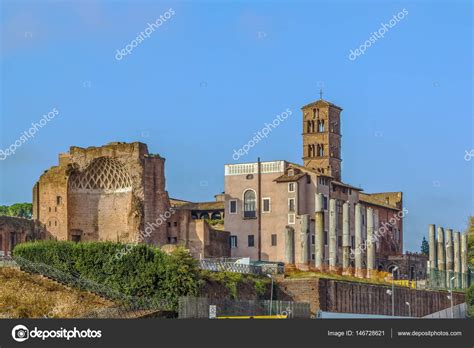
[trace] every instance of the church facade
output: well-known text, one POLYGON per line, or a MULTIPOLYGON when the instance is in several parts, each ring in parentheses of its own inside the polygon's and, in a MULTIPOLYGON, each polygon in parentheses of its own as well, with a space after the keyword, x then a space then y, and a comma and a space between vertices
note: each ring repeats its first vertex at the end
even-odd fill
POLYGON ((360 253, 361 267, 389 271, 385 266, 389 267, 388 257, 403 254, 403 192, 385 192, 373 194, 364 193, 362 189, 343 182, 341 168, 341 107, 321 99, 302 107, 302 134, 303 140, 302 165, 282 160, 278 161, 231 164, 225 165, 225 229, 231 232, 231 252, 233 257, 249 257, 253 260, 293 263, 301 268, 308 268, 314 265, 319 256, 324 265, 342 267, 345 254, 349 253, 348 266, 354 268, 356 260, 354 253, 360 253), (318 196, 321 200, 323 220, 321 237, 317 235, 316 218, 318 196), (367 264, 367 249, 373 250, 372 265, 367 264), (360 211, 360 219, 354 218, 360 211), (321 242, 318 251, 318 238, 321 242), (368 244, 368 226, 370 236, 368 244), (356 235, 359 228, 360 236, 356 235))

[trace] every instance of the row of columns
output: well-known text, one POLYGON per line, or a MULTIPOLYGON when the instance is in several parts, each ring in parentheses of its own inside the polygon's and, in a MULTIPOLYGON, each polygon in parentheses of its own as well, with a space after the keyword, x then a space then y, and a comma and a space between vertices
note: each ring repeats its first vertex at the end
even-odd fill
POLYGON ((430 282, 437 282, 436 286, 448 288, 452 287, 459 288, 467 288, 468 284, 468 261, 467 234, 462 234, 459 232, 455 232, 451 229, 445 229, 442 227, 437 227, 432 223, 429 227, 429 260, 430 282))
MULTIPOLYGON (((325 268, 324 257, 324 228, 325 224, 324 217, 324 198, 323 194, 318 194, 316 198, 315 217, 315 259, 314 264, 315 268, 321 270, 325 268)), ((337 222, 336 199, 329 199, 329 213, 328 254, 329 271, 336 271, 338 268, 337 251, 337 222)), ((362 208, 360 204, 355 204, 355 250, 354 255, 355 277, 364 277, 363 263, 363 259, 362 208)), ((342 207, 342 266, 343 274, 350 274, 350 257, 351 253, 350 226, 349 205, 346 201, 342 207)), ((372 208, 367 208, 367 232, 366 251, 367 277, 371 277, 375 269, 375 237, 374 212, 372 208)), ((307 264, 310 247, 309 243, 310 231, 310 215, 302 215, 302 219, 300 235, 301 247, 301 258, 299 261, 303 264, 307 264)), ((287 226, 285 234, 285 261, 290 264, 294 264, 294 231, 292 227, 287 226)))

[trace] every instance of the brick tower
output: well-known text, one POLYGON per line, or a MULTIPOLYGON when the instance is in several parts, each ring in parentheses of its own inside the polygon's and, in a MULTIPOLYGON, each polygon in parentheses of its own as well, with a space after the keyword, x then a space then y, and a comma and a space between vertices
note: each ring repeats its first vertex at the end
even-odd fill
POLYGON ((304 106, 301 109, 303 113, 303 159, 305 167, 316 170, 324 175, 330 176, 339 181, 341 180, 341 127, 340 118, 341 108, 322 99, 304 106))

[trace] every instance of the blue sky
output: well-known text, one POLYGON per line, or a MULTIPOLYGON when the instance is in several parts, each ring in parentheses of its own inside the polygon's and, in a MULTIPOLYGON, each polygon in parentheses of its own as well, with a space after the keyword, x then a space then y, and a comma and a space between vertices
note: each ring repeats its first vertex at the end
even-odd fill
POLYGON ((57 163, 57 155, 72 146, 98 146, 113 141, 141 141, 147 143, 150 151, 166 157, 167 189, 172 197, 190 200, 213 200, 213 195, 222 191, 224 163, 233 163, 232 153, 250 140, 253 134, 288 108, 294 113, 266 138, 255 146, 241 161, 286 159, 301 164, 301 107, 319 97, 319 86, 324 85, 324 98, 342 107, 343 180, 368 192, 403 191, 405 205, 409 211, 405 221, 405 249, 418 251, 429 222, 464 231, 468 215, 473 213, 473 160, 464 161, 465 151, 473 149, 472 64, 472 5, 470 1, 375 1, 287 2, 281 1, 241 2, 74 1, 60 2, 2 1, 1 16, 1 81, 0 148, 7 148, 45 114, 56 108, 60 113, 0 164, 0 205, 31 200, 31 187, 44 170, 57 163), (172 8, 175 14, 120 61, 115 59, 116 50, 123 48, 151 23, 172 8), (348 58, 351 49, 356 49, 384 24, 405 8, 408 14, 353 62, 348 58))

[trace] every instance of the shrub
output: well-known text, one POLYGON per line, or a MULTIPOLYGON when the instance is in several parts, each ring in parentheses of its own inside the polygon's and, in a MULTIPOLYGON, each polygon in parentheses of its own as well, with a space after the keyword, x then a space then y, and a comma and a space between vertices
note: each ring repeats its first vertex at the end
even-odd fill
MULTIPOLYGON (((198 273, 196 261, 184 249, 179 248, 169 255, 157 248, 143 244, 135 245, 120 257, 115 257, 123 251, 126 245, 120 243, 104 242, 77 243, 71 242, 42 241, 36 242, 23 243, 16 246, 13 252, 14 257, 21 257, 33 263, 40 263, 45 264, 55 270, 59 270, 67 274, 66 282, 75 281, 71 276, 83 278, 102 285, 109 289, 128 296, 147 298, 151 300, 169 300, 173 309, 177 308, 179 296, 196 296, 198 289, 198 273)), ((23 269, 33 272, 38 270, 28 264, 22 264, 23 269)), ((47 272, 44 267, 40 272, 47 272)), ((55 275, 45 274, 49 276, 55 275)))
POLYGON ((467 290, 466 297, 467 311, 467 315, 469 318, 474 319, 474 284, 470 286, 471 287, 467 290))

